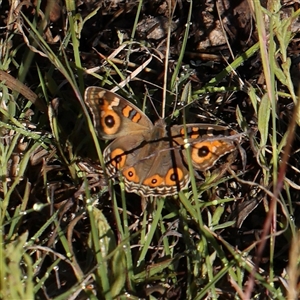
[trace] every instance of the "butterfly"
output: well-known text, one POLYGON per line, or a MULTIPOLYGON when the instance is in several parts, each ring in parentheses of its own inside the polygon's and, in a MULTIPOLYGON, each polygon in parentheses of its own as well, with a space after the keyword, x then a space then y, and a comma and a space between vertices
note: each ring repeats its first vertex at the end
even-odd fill
POLYGON ((93 123, 99 138, 113 140, 104 150, 103 154, 107 175, 112 178, 121 177, 125 184, 126 191, 136 193, 144 197, 153 196, 168 196, 176 194, 180 191, 187 188, 190 181, 190 175, 187 158, 187 151, 190 151, 191 162, 195 170, 203 172, 211 168, 223 156, 236 150, 237 138, 231 138, 236 132, 224 126, 205 124, 197 124, 177 125, 168 127, 162 118, 153 124, 149 118, 138 108, 120 95, 99 87, 91 86, 86 89, 84 99, 91 112, 93 123))

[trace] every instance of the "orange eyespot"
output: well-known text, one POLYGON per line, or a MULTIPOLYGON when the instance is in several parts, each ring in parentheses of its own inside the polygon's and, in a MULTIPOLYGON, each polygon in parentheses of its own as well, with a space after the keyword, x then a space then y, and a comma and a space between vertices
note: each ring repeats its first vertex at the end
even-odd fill
POLYGON ((122 172, 123 176, 129 181, 133 182, 138 183, 140 182, 139 178, 134 167, 131 167, 127 169, 122 172))
POLYGON ((101 125, 102 129, 105 134, 110 135, 115 134, 119 129, 121 124, 121 120, 117 113, 113 110, 110 103, 105 99, 105 95, 104 97, 100 91, 99 95, 99 99, 98 101, 100 108, 100 117, 101 125))
POLYGON ((221 141, 214 141, 210 142, 205 142, 197 143, 192 146, 192 152, 191 150, 192 159, 195 163, 200 164, 208 160, 214 155, 216 155, 218 148, 223 147, 223 142, 221 141))
POLYGON ((143 184, 148 186, 151 187, 156 187, 162 185, 163 181, 163 178, 160 176, 156 174, 152 176, 151 177, 144 180, 143 184))
POLYGON ((112 110, 108 110, 103 110, 101 113, 101 125, 102 129, 105 134, 110 135, 115 134, 119 129, 121 124, 121 120, 119 116, 112 110))
POLYGON ((126 161, 126 155, 125 155, 123 150, 119 148, 113 150, 110 155, 111 163, 115 168, 120 169, 123 167, 126 161))
POLYGON ((193 161, 198 164, 200 164, 209 159, 212 155, 212 143, 210 142, 200 142, 202 143, 197 143, 192 146, 191 156, 193 161))
POLYGON ((173 186, 177 184, 177 183, 183 179, 183 171, 179 168, 173 169, 175 168, 170 168, 165 177, 165 184, 169 186, 173 186))

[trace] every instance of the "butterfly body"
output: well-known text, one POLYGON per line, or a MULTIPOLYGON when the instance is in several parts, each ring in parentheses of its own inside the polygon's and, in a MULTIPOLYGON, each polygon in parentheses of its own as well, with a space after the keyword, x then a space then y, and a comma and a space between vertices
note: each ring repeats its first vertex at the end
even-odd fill
POLYGON ((168 128, 163 118, 153 124, 143 112, 134 105, 119 95, 98 87, 87 87, 85 94, 85 101, 90 109, 98 136, 105 139, 115 139, 106 148, 103 153, 107 174, 113 178, 119 176, 124 180, 126 191, 135 193, 145 196, 164 196, 173 195, 186 188, 191 180, 187 160, 187 144, 190 148, 192 163, 195 169, 201 171, 209 170, 220 158, 236 149, 233 139, 225 138, 230 135, 226 127, 206 124, 199 124, 177 125, 168 128))

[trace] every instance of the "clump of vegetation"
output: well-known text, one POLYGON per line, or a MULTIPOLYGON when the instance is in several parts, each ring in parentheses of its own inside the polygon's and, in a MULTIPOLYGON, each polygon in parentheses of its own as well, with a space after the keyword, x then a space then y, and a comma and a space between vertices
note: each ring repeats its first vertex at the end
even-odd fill
POLYGON ((297 91, 299 84, 299 11, 293 0, 283 5, 275 0, 265 8, 257 1, 241 1, 239 5, 214 3, 207 1, 141 1, 137 2, 107 1, 58 2, 37 0, 30 3, 25 1, 1 6, 1 121, 0 243, 0 299, 111 299, 115 298, 188 299, 266 299, 296 299, 298 295, 299 259, 298 215, 299 191, 299 96, 297 91), (169 124, 203 123, 224 126, 237 134, 236 151, 224 157, 206 172, 193 172, 189 188, 169 197, 147 197, 126 193, 122 178, 107 178, 102 153, 107 143, 97 136, 83 96, 86 87, 97 85, 115 91, 142 109, 153 122, 161 117, 169 124))

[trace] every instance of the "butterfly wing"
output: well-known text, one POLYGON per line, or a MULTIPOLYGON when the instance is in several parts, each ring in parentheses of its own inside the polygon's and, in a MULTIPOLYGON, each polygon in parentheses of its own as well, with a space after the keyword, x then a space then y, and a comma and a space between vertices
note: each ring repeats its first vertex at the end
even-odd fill
POLYGON ((99 137, 106 139, 114 139, 121 136, 135 134, 142 134, 152 129, 153 124, 147 116, 137 107, 122 97, 103 88, 91 86, 86 89, 84 97, 85 101, 89 108, 93 117, 93 121, 99 137))
MULTIPOLYGON (((235 143, 238 139, 231 136, 237 133, 233 130, 229 131, 227 127, 207 124, 189 124, 185 126, 181 125, 171 127, 171 135, 176 144, 181 145, 185 147, 189 145, 191 153, 191 158, 193 166, 198 170, 205 171, 213 167, 220 158, 225 155, 237 149, 235 143)), ((186 151, 184 151, 185 160, 186 158, 186 151)))
POLYGON ((153 130, 148 135, 141 138, 141 136, 136 134, 129 137, 121 137, 112 142, 104 151, 104 160, 106 164, 108 175, 114 177, 120 174, 124 181, 127 192, 134 192, 146 196, 163 196, 172 195, 185 188, 189 182, 189 173, 187 168, 184 164, 184 159, 181 152, 178 147, 171 147, 170 138, 166 135, 165 126, 163 122, 154 126, 153 130))

